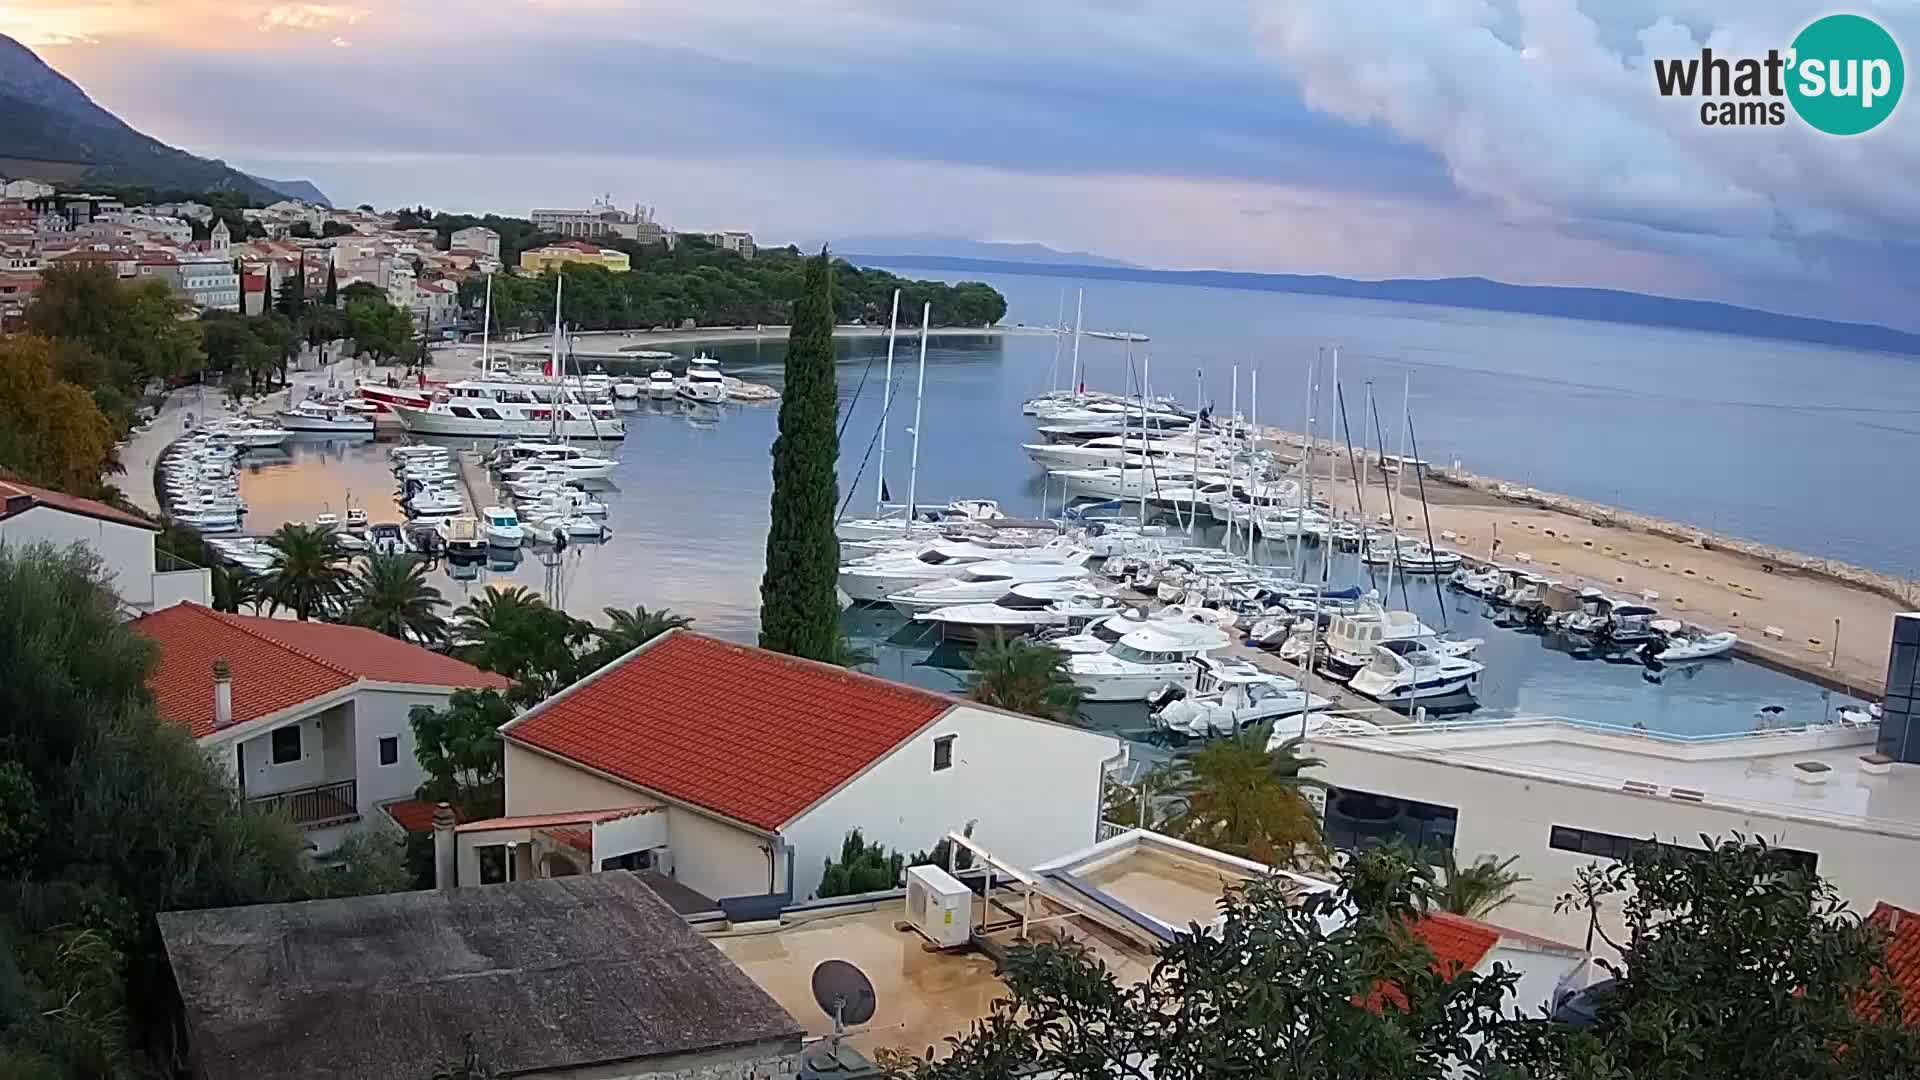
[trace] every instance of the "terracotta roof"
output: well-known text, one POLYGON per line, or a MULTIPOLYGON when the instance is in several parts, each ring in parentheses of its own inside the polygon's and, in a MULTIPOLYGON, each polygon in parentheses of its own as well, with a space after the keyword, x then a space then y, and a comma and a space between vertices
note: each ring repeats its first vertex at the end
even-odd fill
MULTIPOLYGON (((407 833, 429 833, 433 831, 433 816, 437 804, 426 800, 414 799, 399 799, 381 804, 381 809, 407 833)), ((457 823, 460 819, 459 810, 450 806, 457 823)))
MULTIPOLYGON (((1886 972, 1901 995, 1903 1019, 1907 1024, 1920 1024, 1920 914, 1882 901, 1877 903, 1867 922, 1886 932, 1886 972)), ((1862 1007, 1869 1011, 1873 1008, 1870 1004, 1862 1007)))
POLYGON ((213 732, 212 662, 227 659, 232 672, 233 721, 238 724, 272 714, 364 680, 455 688, 506 688, 509 680, 447 656, 358 627, 221 613, 196 604, 183 603, 135 620, 132 628, 159 644, 161 654, 148 683, 164 718, 187 726, 196 739, 213 732))
POLYGON ((592 836, 590 830, 574 827, 549 829, 548 836, 554 841, 589 855, 592 853, 592 836))
POLYGON ((137 527, 157 532, 158 526, 143 518, 103 502, 79 497, 10 480, 0 480, 0 521, 40 505, 80 515, 137 527))
MULTIPOLYGON (((1434 955, 1433 970, 1449 981, 1462 972, 1475 970, 1501 939, 1504 931, 1478 921, 1442 912, 1430 912, 1409 925, 1412 936, 1419 938, 1434 955)), ((1355 1002, 1379 1013, 1389 1001, 1403 1011, 1408 1007, 1402 988, 1392 983, 1382 981, 1366 996, 1357 998, 1355 1002)))
POLYGON ((777 829, 892 750, 955 704, 954 698, 677 629, 502 729, 506 737, 652 791, 767 831, 777 829))
POLYGON ((563 812, 493 818, 464 823, 456 827, 459 832, 482 832, 524 828, 547 828, 557 826, 591 825, 643 814, 660 809, 655 806, 629 806, 588 811, 563 812))

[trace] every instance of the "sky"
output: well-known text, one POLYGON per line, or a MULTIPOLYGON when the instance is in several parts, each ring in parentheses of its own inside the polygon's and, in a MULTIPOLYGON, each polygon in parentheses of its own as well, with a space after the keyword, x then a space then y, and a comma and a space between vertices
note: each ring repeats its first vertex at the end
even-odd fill
MULTIPOLYGON (((0 0, 0 31, 20 39, 131 124, 167 142, 266 176, 313 179, 338 203, 523 213, 533 206, 580 206, 605 193, 620 205, 647 204, 674 229, 749 228, 762 243, 905 234, 1041 243, 1155 266, 1333 274, 1364 278, 1479 275, 1513 282, 1609 286, 1920 329, 1920 102, 1907 102, 1872 134, 1840 140, 1799 125, 1724 129, 1700 125, 1696 104, 1655 94, 1650 57, 1764 53, 1831 8, 1801 0, 899 0, 356 0, 319 4, 221 0, 0 0)), ((1920 6, 1912 0, 1852 3, 1906 42, 1920 42, 1920 6)))

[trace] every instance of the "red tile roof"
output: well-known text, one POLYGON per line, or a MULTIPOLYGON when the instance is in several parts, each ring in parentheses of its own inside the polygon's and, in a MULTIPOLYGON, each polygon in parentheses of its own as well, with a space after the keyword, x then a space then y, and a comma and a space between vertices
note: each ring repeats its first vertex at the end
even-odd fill
POLYGON ((502 729, 506 737, 660 794, 765 830, 777 829, 889 752, 955 704, 952 698, 833 667, 677 630, 502 729))
POLYGON ((158 532, 158 526, 143 518, 105 503, 79 497, 10 480, 0 480, 0 521, 40 505, 76 514, 133 526, 158 532))
POLYGON ((638 805, 587 811, 565 812, 492 818, 463 823, 456 828, 457 832, 484 832, 526 828, 550 828, 556 826, 593 825, 657 811, 659 806, 636 806, 638 805))
MULTIPOLYGON (((1478 921, 1442 912, 1430 912, 1411 924, 1410 930, 1434 955, 1433 971, 1450 980, 1462 972, 1475 970, 1502 938, 1503 931, 1478 921)), ((1386 1002, 1391 1002, 1403 1011, 1407 1008, 1407 1001, 1400 986, 1381 981, 1369 995, 1355 1001, 1376 1012, 1382 1011, 1386 1002)))
POLYGON ((1886 933, 1886 971, 1901 995, 1903 1019, 1907 1024, 1920 1024, 1920 914, 1885 902, 1878 902, 1867 921, 1886 933))
MULTIPOLYGON (((429 833, 433 831, 433 820, 436 804, 427 800, 413 799, 400 799, 381 804, 381 809, 405 831, 411 833, 429 833)), ((458 808, 450 807, 457 823, 461 820, 458 808)))
POLYGON ((148 681, 162 717, 187 726, 196 739, 214 731, 211 665, 215 659, 227 659, 232 673, 233 721, 238 724, 269 715, 363 680, 454 688, 506 688, 508 680, 447 656, 358 627, 221 613, 189 602, 142 617, 130 625, 160 646, 160 657, 148 681))

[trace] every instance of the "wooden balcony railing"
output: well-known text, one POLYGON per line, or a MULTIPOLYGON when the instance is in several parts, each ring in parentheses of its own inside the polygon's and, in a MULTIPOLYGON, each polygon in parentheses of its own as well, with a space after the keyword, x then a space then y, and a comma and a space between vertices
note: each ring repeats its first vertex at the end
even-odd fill
POLYGON ((316 829, 358 819, 357 780, 349 779, 314 786, 250 798, 250 803, 269 812, 286 814, 295 824, 307 829, 316 829))

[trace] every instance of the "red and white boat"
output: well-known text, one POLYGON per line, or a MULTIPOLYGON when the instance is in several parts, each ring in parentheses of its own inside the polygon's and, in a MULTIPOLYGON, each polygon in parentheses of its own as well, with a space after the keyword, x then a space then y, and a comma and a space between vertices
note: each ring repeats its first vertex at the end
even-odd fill
POLYGON ((384 384, 362 382, 357 385, 358 397, 371 404, 377 412, 389 412, 395 405, 424 409, 431 405, 435 391, 445 389, 431 384, 426 387, 413 388, 388 386, 384 384))

